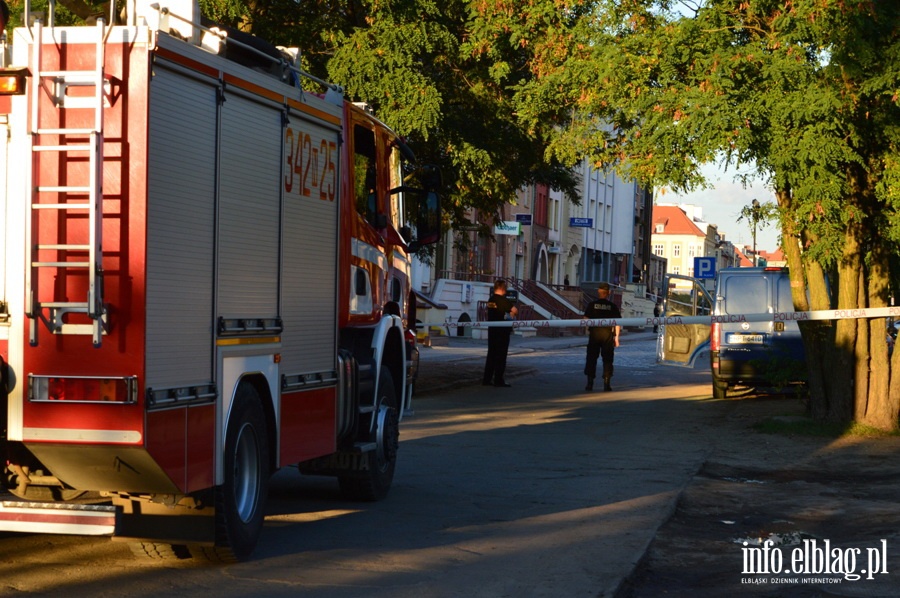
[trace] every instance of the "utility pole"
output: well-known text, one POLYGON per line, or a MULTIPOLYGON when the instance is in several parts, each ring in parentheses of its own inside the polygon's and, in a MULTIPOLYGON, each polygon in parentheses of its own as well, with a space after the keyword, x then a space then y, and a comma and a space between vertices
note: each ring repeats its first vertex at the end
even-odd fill
POLYGON ((753 254, 753 263, 754 267, 758 266, 758 258, 756 242, 757 229, 760 218, 760 204, 758 200, 754 198, 751 204, 751 218, 753 227, 752 230, 753 254))

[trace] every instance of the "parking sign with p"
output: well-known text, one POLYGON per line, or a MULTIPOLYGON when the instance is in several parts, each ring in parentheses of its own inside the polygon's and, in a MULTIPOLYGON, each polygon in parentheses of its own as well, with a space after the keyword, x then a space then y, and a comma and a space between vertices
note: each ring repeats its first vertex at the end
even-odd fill
POLYGON ((716 257, 694 257, 694 277, 700 279, 713 279, 716 275, 716 257))

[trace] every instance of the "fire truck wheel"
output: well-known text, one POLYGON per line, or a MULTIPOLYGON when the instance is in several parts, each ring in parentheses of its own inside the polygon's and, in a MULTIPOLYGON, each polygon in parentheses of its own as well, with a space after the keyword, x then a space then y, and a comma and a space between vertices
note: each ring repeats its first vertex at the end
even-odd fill
POLYGON ((216 491, 216 540, 215 553, 219 560, 228 561, 242 560, 248 558, 255 548, 262 528, 269 478, 269 452, 265 419, 260 399, 255 389, 247 384, 242 384, 237 391, 226 431, 224 465, 224 483, 216 491))
POLYGON ((142 558, 147 558, 155 560, 178 560, 191 558, 192 555, 188 547, 184 545, 174 545, 152 542, 135 542, 130 544, 131 551, 136 556, 142 558))
POLYGON ((380 372, 377 406, 375 413, 375 426, 369 439, 375 442, 376 449, 366 454, 367 466, 365 470, 354 475, 342 476, 338 478, 341 492, 347 499, 359 501, 376 501, 385 497, 392 483, 399 444, 399 419, 398 402, 393 380, 388 369, 383 367, 380 372))

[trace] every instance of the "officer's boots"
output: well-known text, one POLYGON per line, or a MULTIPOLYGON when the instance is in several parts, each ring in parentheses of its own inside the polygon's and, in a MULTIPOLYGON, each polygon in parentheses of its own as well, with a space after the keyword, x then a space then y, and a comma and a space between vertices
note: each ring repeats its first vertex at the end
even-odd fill
POLYGON ((608 392, 612 390, 610 382, 612 377, 614 368, 612 364, 604 364, 603 378, 604 384, 604 391, 608 392))
POLYGON ((587 379, 587 384, 585 388, 586 391, 592 391, 593 387, 594 377, 589 376, 587 379))

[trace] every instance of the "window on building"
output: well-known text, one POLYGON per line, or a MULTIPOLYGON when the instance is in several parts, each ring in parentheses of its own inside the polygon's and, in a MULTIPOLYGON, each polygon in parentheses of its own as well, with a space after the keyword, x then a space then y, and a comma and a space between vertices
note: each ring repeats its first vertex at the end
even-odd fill
POLYGON ((688 253, 689 257, 695 257, 697 254, 696 249, 698 248, 694 245, 692 244, 688 246, 688 253))
POLYGON ((536 184, 534 190, 533 224, 543 226, 548 226, 548 220, 549 186, 544 184, 536 184))
POLYGON ((674 244, 673 247, 673 257, 680 257, 681 255, 681 245, 679 244, 674 244))
POLYGON ((663 256, 664 252, 664 246, 661 244, 654 244, 653 247, 653 253, 658 256, 663 256))
POLYGON ((680 267, 678 266, 673 266, 672 271, 673 274, 678 275, 680 274, 680 267))

